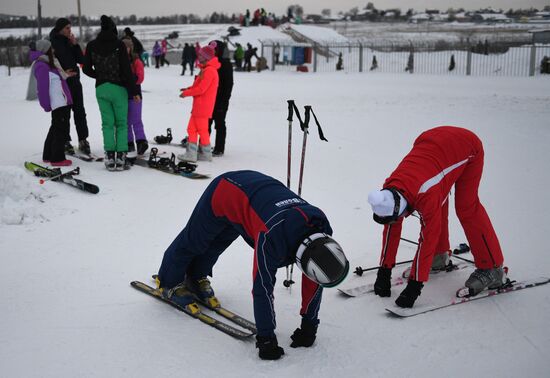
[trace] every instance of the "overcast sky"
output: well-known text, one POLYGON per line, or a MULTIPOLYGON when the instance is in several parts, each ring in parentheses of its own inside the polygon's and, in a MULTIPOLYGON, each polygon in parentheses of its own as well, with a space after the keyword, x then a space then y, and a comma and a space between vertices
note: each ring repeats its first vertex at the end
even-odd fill
MULTIPOLYGON (((82 13, 86 15, 99 15, 104 14, 124 16, 134 14, 139 17, 148 15, 152 16, 191 13, 204 16, 215 11, 222 12, 229 14, 243 12, 248 8, 252 11, 259 7, 264 7, 266 11, 281 15, 285 13, 288 6, 294 4, 300 4, 306 13, 317 13, 326 8, 331 9, 334 15, 339 11, 346 11, 355 7, 364 8, 369 1, 351 0, 272 0, 266 1, 238 0, 96 0, 81 0, 82 13)), ((525 8, 533 7, 541 9, 546 5, 550 5, 550 0, 378 0, 373 2, 376 8, 381 9, 394 8, 422 10, 429 8, 445 10, 451 7, 457 8, 474 9, 491 6, 496 9, 525 8)), ((77 0, 41 0, 42 6, 42 15, 47 16, 61 16, 77 13, 77 0)), ((37 0, 0 0, 0 13, 19 15, 36 15, 37 0)))

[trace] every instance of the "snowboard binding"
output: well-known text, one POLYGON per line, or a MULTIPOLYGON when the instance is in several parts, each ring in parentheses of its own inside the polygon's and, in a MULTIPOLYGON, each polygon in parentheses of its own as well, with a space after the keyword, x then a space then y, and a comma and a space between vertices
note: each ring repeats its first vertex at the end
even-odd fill
POLYGON ((177 174, 184 173, 191 173, 195 171, 198 165, 187 162, 182 162, 176 163, 176 157, 174 153, 172 153, 170 158, 160 158, 157 156, 158 152, 158 148, 152 148, 150 154, 148 162, 149 167, 173 173, 177 174))
POLYGON ((167 144, 171 143, 172 139, 172 135, 171 128, 167 128, 167 135, 161 135, 154 137, 154 139, 157 144, 167 144))

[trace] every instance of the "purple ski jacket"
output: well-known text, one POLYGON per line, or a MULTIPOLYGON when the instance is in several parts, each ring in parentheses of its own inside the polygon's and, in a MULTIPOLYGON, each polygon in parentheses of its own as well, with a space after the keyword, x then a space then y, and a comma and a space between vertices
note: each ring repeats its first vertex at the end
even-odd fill
POLYGON ((44 111, 48 112, 52 111, 50 95, 50 72, 60 77, 63 94, 66 99, 67 105, 72 105, 72 98, 69 87, 66 82, 61 76, 56 68, 52 68, 45 62, 38 60, 39 56, 46 55, 39 51, 30 51, 30 59, 34 62, 32 75, 33 73, 37 81, 37 93, 39 102, 44 111))

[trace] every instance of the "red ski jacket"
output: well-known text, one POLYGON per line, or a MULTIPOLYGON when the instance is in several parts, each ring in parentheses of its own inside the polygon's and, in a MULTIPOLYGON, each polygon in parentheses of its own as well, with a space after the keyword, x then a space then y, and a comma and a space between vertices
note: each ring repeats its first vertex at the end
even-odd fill
POLYGON ((183 91, 184 96, 194 96, 192 110, 191 114, 195 117, 206 118, 211 118, 215 103, 218 85, 219 83, 218 70, 221 66, 216 56, 207 62, 196 77, 192 86, 183 91))
MULTIPOLYGON (((415 140, 412 150, 408 153, 395 170, 386 180, 383 187, 397 189, 407 201, 408 205, 406 212, 411 213, 415 210, 419 215, 421 226, 419 245, 410 278, 420 281, 427 281, 434 253, 443 252, 448 248, 447 211, 448 205, 447 201, 451 188, 460 177, 470 162, 478 158, 483 159, 483 149, 481 141, 474 133, 466 129, 450 126, 441 126, 424 132, 415 140)), ((390 268, 395 264, 395 257, 400 239, 403 216, 396 223, 385 225, 384 229, 381 265, 390 268)), ((477 196, 477 186, 464 196, 477 196)), ((456 204, 465 197, 456 198, 456 204)))

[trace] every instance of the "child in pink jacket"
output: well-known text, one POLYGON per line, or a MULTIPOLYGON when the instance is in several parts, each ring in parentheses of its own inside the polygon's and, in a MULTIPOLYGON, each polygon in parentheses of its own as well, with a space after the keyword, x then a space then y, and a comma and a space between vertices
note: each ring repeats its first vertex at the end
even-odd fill
POLYGON ((210 44, 201 48, 198 55, 200 71, 191 87, 182 90, 180 96, 181 98, 193 96, 193 102, 191 116, 188 125, 188 142, 186 154, 178 155, 179 160, 191 162, 196 162, 198 157, 203 160, 212 161, 212 156, 209 131, 208 130, 208 121, 212 115, 215 103, 219 80, 218 71, 220 64, 215 54, 216 42, 211 42, 210 44), (201 154, 198 156, 198 148, 199 136, 200 140, 201 154))

